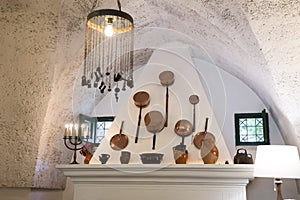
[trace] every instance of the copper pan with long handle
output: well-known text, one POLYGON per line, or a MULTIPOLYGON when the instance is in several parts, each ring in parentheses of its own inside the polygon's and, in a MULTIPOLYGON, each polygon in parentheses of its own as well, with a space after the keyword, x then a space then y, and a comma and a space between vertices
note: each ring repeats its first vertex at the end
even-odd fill
POLYGON ((139 142, 138 141, 139 132, 141 120, 142 108, 143 108, 149 105, 150 101, 150 95, 145 91, 140 91, 138 92, 133 96, 134 104, 138 107, 140 108, 139 113, 138 119, 138 123, 136 131, 135 143, 139 142))
POLYGON ((165 120, 162 113, 158 111, 150 111, 145 115, 144 120, 146 127, 147 131, 148 131, 151 133, 153 133, 153 138, 152 149, 155 150, 156 138, 156 134, 162 130, 164 128, 165 120))
POLYGON ((128 144, 128 137, 124 134, 122 132, 123 127, 124 123, 124 121, 122 121, 119 133, 114 135, 111 139, 110 141, 110 145, 113 150, 121 150, 125 148, 128 144))
POLYGON ((198 132, 194 137, 193 142, 196 148, 201 149, 203 143, 204 141, 207 145, 211 146, 211 149, 215 144, 215 137, 212 133, 208 132, 207 133, 208 122, 208 118, 206 118, 205 126, 205 130, 202 132, 198 132))
POLYGON ((168 86, 172 85, 173 84, 175 79, 174 78, 174 73, 170 71, 164 71, 159 74, 159 77, 161 84, 162 85, 166 87, 166 97, 165 114, 165 125, 163 126, 167 127, 168 125, 168 107, 169 95, 168 86))

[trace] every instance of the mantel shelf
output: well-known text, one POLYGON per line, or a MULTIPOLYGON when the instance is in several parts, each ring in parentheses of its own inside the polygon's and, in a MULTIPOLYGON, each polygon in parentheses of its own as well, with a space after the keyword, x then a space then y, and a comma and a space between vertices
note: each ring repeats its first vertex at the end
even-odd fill
POLYGON ((61 170, 68 178, 69 176, 74 184, 74 200, 85 199, 94 199, 100 195, 105 199, 115 199, 119 198, 126 199, 135 199, 136 195, 141 195, 145 199, 153 199, 160 198, 162 194, 166 195, 171 199, 182 199, 182 193, 185 193, 185 199, 194 199, 195 194, 212 199, 238 199, 236 200, 246 199, 246 186, 253 177, 253 165, 242 165, 228 164, 224 165, 196 164, 171 164, 167 165, 151 164, 110 164, 106 165, 96 164, 85 165, 81 164, 75 165, 65 164, 67 165, 57 165, 57 168, 61 170))
POLYGON ((106 165, 96 164, 88 164, 90 165, 79 164, 77 165, 65 164, 55 166, 59 169, 64 172, 65 175, 70 177, 74 176, 78 177, 83 176, 99 176, 103 175, 108 176, 144 176, 143 173, 150 174, 154 176, 158 176, 173 175, 178 177, 183 176, 203 177, 216 178, 244 178, 253 179, 253 165, 242 164, 218 164, 220 165, 208 164, 170 164, 165 165, 157 164, 110 164, 106 165))

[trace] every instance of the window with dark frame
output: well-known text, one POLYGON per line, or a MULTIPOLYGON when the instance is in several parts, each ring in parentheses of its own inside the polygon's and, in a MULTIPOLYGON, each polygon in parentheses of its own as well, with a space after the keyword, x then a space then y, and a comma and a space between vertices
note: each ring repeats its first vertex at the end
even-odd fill
POLYGON ((115 117, 113 116, 94 117, 86 116, 88 115, 79 114, 79 126, 83 128, 79 128, 79 134, 80 138, 87 142, 91 142, 92 143, 96 146, 100 146, 99 145, 109 129, 113 122, 115 117))
POLYGON ((235 130, 236 146, 248 146, 265 145, 270 144, 269 136, 269 132, 268 113, 266 113, 265 109, 260 113, 237 113, 234 115, 235 119, 235 130))

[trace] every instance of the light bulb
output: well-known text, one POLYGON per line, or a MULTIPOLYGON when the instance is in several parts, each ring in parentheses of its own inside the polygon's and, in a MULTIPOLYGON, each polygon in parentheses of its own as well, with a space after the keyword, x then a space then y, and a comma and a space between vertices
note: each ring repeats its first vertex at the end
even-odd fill
POLYGON ((106 36, 111 37, 112 36, 114 32, 113 29, 113 25, 111 24, 107 24, 105 28, 104 33, 106 36))

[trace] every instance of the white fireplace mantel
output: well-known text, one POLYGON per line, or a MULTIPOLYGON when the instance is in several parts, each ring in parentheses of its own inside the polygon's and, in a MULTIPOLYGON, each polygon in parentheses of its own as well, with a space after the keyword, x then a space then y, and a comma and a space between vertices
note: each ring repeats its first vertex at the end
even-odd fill
POLYGON ((122 165, 120 164, 102 165, 96 164, 84 165, 80 164, 78 165, 58 165, 57 168, 63 171, 64 175, 70 178, 74 185, 74 200, 87 199, 108 200, 121 199, 126 200, 139 199, 147 200, 158 199, 187 200, 201 199, 220 200, 246 200, 246 186, 249 181, 253 179, 253 165, 235 165, 231 164, 225 165, 214 165, 194 164, 180 165, 176 164, 166 165, 147 164, 149 165, 135 164, 122 165))

